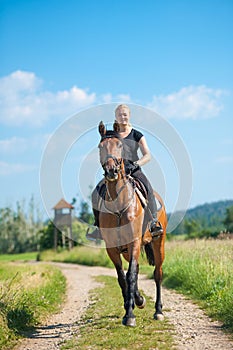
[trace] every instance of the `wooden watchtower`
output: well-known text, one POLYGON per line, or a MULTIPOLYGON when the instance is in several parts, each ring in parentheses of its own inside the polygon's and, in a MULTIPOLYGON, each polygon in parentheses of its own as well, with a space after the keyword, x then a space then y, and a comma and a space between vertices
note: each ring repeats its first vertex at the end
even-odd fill
POLYGON ((68 247, 70 250, 73 246, 72 233, 72 211, 74 208, 73 206, 62 198, 53 208, 54 210, 54 248, 56 251, 58 244, 58 230, 62 232, 62 245, 65 246, 66 244, 66 237, 68 241, 68 247))

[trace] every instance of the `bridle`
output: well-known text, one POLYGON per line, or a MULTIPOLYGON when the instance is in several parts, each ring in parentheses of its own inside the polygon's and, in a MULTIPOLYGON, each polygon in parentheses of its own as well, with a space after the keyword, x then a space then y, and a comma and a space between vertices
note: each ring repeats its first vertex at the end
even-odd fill
POLYGON ((121 174, 122 167, 122 163, 123 159, 122 158, 118 159, 113 155, 112 154, 108 154, 105 159, 105 161, 102 165, 103 168, 105 173, 104 174, 105 178, 109 181, 114 181, 114 179, 112 180, 106 178, 107 174, 108 174, 107 167, 107 163, 108 159, 113 159, 114 163, 114 172, 117 176, 120 172, 121 174))
MULTIPOLYGON (((123 159, 122 157, 118 158, 114 155, 110 153, 108 153, 105 158, 104 161, 101 162, 102 167, 104 171, 104 176, 106 180, 111 182, 116 180, 117 179, 119 174, 123 175, 122 174, 122 169, 123 159), (111 159, 114 161, 114 167, 110 169, 110 172, 108 169, 108 160, 111 159), (111 176, 110 175, 109 177, 110 173, 112 173, 111 176), (115 179, 114 177, 113 175, 115 175, 115 179)), ((100 144, 106 139, 114 138, 116 136, 110 135, 102 137, 100 144)))

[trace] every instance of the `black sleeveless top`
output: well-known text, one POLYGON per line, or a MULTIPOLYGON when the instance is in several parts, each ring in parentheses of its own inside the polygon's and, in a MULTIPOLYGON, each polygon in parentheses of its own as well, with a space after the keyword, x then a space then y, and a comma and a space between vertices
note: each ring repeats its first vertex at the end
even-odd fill
POLYGON ((139 159, 138 154, 139 142, 143 135, 140 131, 137 130, 132 128, 131 132, 124 138, 122 138, 123 142, 123 157, 125 162, 129 161, 134 162, 138 160, 139 159))

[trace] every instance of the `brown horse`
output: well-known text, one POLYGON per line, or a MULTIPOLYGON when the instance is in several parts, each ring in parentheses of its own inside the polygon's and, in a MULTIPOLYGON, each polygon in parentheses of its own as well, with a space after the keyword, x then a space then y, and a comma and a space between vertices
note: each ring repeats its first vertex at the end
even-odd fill
POLYGON ((142 246, 144 245, 147 257, 150 264, 155 266, 154 274, 154 278, 156 285, 156 297, 154 319, 163 319, 161 296, 162 266, 164 258, 164 246, 166 231, 167 220, 164 205, 160 197, 156 194, 157 198, 161 204, 161 208, 158 214, 159 220, 162 224, 164 233, 159 237, 152 240, 151 234, 147 229, 143 237, 142 230, 145 210, 142 199, 135 187, 132 177, 126 175, 124 168, 124 162, 122 156, 123 143, 118 135, 119 129, 118 123, 114 123, 114 131, 106 131, 104 124, 100 121, 99 128, 99 132, 101 136, 101 140, 99 144, 100 160, 104 173, 106 187, 103 197, 100 201, 100 205, 99 224, 102 236, 105 242, 107 252, 115 267, 117 272, 119 284, 121 288, 124 301, 125 314, 122 321, 123 325, 132 326, 136 325, 135 317, 133 311, 135 305, 140 308, 144 308, 145 304, 145 299, 140 293, 138 289, 139 258, 142 246), (129 264, 126 276, 123 269, 121 254, 129 264))

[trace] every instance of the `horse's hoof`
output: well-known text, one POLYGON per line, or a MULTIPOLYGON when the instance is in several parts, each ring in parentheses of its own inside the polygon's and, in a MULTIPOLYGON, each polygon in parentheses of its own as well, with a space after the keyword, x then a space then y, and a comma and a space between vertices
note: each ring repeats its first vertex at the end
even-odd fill
POLYGON ((126 326, 135 327, 136 325, 136 319, 131 317, 131 318, 124 317, 122 320, 122 324, 126 326))
POLYGON ((137 305, 136 303, 136 305, 139 309, 143 309, 146 305, 146 300, 144 296, 142 296, 143 301, 141 305, 137 305))
POLYGON ((164 319, 164 315, 161 313, 155 313, 154 315, 154 319, 159 321, 163 321, 164 319))

